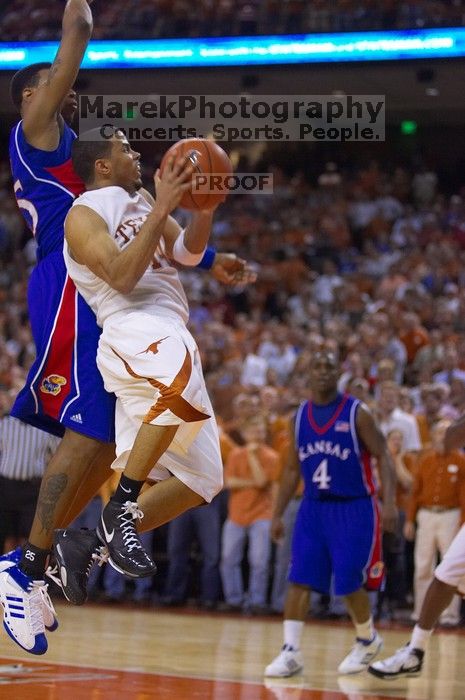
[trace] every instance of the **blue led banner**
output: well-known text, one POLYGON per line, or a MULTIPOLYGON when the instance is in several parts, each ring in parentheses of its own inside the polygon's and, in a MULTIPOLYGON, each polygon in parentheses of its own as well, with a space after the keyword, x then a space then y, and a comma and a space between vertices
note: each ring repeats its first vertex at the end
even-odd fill
MULTIPOLYGON (((82 67, 88 69, 193 67, 290 64, 303 63, 354 62, 386 60, 457 57, 465 56, 465 28, 452 28, 377 32, 366 32, 329 34, 193 39, 101 41, 91 42, 85 56, 82 67)), ((15 70, 39 61, 52 61, 58 47, 56 42, 31 42, 27 43, 0 43, 0 70, 15 70)))

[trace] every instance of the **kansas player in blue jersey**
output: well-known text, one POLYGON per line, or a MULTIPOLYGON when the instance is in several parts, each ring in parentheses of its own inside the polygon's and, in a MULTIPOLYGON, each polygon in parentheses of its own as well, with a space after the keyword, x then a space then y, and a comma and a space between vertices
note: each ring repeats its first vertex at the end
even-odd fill
MULTIPOLYGON (((114 458, 114 397, 104 391, 103 383, 96 366, 96 351, 100 333, 94 315, 84 302, 67 276, 62 255, 64 219, 76 195, 85 189, 71 168, 71 146, 76 136, 70 126, 77 107, 76 95, 73 86, 92 31, 91 0, 68 0, 64 11, 61 42, 53 64, 35 64, 18 72, 11 81, 11 97, 21 113, 21 121, 11 130, 10 155, 14 186, 18 204, 38 244, 38 263, 31 276, 28 295, 30 320, 37 351, 37 358, 12 410, 13 416, 64 438, 44 474, 33 526, 23 551, 0 558, 0 599, 4 608, 4 625, 8 633, 23 649, 36 654, 44 653, 47 648, 45 629, 55 629, 57 623, 44 580, 44 574, 52 543, 54 529, 68 525, 87 503, 110 474, 110 465, 114 458), (22 607, 20 614, 11 607, 12 597, 22 607)), ((225 283, 233 282, 246 265, 234 255, 218 254, 215 260, 216 278, 225 283)), ((143 520, 146 527, 159 525, 157 513, 164 491, 154 493, 140 508, 154 515, 143 520)), ((94 531, 89 533, 86 548, 74 554, 80 558, 78 569, 85 574, 97 543, 94 531)))
POLYGON ((283 531, 282 514, 303 475, 305 490, 295 525, 288 587, 284 613, 284 645, 280 653, 265 669, 266 677, 288 677, 304 669, 300 645, 304 622, 309 610, 310 590, 329 593, 332 579, 335 594, 343 596, 356 630, 356 644, 339 666, 338 673, 356 673, 365 669, 382 647, 382 640, 374 628, 367 590, 378 590, 383 578, 383 564, 381 556, 380 521, 376 497, 376 485, 370 458, 376 457, 383 487, 383 525, 386 530, 394 531, 397 518, 394 496, 395 472, 384 438, 368 408, 354 397, 338 393, 339 363, 334 351, 323 348, 314 355, 310 366, 309 383, 312 399, 301 404, 295 417, 295 444, 291 446, 288 466, 283 475, 275 508, 271 531, 274 539, 279 539, 283 531))
POLYGON ((88 0, 68 0, 64 11, 61 43, 53 64, 35 64, 18 72, 11 81, 11 97, 21 114, 21 121, 11 130, 10 155, 14 186, 18 204, 38 244, 38 261, 30 279, 28 295, 30 321, 38 356, 12 410, 14 416, 63 438, 44 475, 33 525, 19 563, 8 557, 0 561, 0 599, 4 608, 4 625, 9 635, 23 648, 33 653, 44 653, 47 647, 44 625, 51 630, 57 625, 44 580, 44 573, 52 542, 53 529, 78 513, 108 474, 113 446, 113 397, 105 392, 95 364, 95 350, 99 335, 94 316, 78 295, 67 275, 62 255, 64 219, 76 194, 83 191, 83 185, 73 173, 70 160, 72 142, 76 136, 69 125, 78 106, 73 86, 92 30, 92 17, 88 0), (22 610, 19 615, 9 604, 13 596, 22 610))

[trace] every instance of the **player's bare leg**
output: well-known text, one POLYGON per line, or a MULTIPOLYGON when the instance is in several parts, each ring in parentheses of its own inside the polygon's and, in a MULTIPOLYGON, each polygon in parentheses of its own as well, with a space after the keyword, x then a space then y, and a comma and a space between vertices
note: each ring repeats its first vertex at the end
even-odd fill
POLYGON ((291 583, 288 588, 285 604, 284 613, 284 620, 299 620, 303 622, 309 613, 311 589, 307 586, 291 583))
POLYGON ((81 480, 75 491, 72 499, 68 505, 65 513, 63 508, 56 515, 56 519, 54 523, 54 551, 57 569, 47 569, 46 573, 53 578, 55 573, 60 575, 62 589, 66 598, 76 604, 83 604, 87 599, 87 581, 93 563, 96 559, 102 564, 106 559, 106 552, 98 538, 95 530, 77 530, 65 529, 81 512, 113 473, 111 466, 115 458, 115 444, 98 443, 99 447, 95 450, 95 455, 81 472, 81 480), (65 550, 64 544, 65 540, 67 546, 65 550))
POLYGON ((156 565, 143 547, 137 533, 135 521, 144 517, 137 502, 142 487, 148 474, 170 445, 178 429, 177 425, 162 426, 145 423, 140 427, 126 465, 115 493, 103 511, 97 530, 98 537, 108 547, 111 565, 117 570, 130 576, 136 577, 153 575, 156 571, 156 565))
POLYGON ((174 425, 164 426, 143 423, 138 432, 132 449, 127 461, 124 472, 127 477, 132 479, 145 481, 147 476, 150 471, 170 445, 178 429, 178 425, 174 425))
POLYGON ((97 455, 92 461, 83 475, 81 483, 65 515, 61 521, 57 523, 55 527, 60 528, 65 528, 69 526, 98 492, 103 485, 114 473, 114 471, 111 466, 115 458, 115 447, 114 443, 103 445, 97 455))
POLYGON ((20 567, 27 575, 35 579, 42 579, 53 540, 54 528, 66 523, 67 518, 79 513, 95 493, 95 483, 101 484, 108 473, 108 456, 109 448, 106 444, 70 430, 66 430, 65 434, 57 450, 48 464, 42 480, 35 515, 28 542, 25 546, 20 567), (100 464, 101 473, 91 485, 83 486, 90 468, 100 464))
POLYGON ((300 649, 304 623, 309 611, 311 590, 308 586, 290 583, 287 590, 284 611, 283 633, 284 641, 280 654, 265 668, 264 676, 269 677, 288 677, 300 673, 303 669, 303 661, 300 649))
POLYGON ((457 592, 456 588, 445 583, 434 577, 426 593, 422 606, 417 626, 423 630, 428 630, 432 631, 442 613, 450 604, 454 596, 457 592))
MULTIPOLYGON (((4 626, 9 635, 23 648, 35 654, 45 653, 47 646, 44 630, 55 630, 58 625, 52 603, 49 597, 44 579, 46 566, 52 542, 54 529, 75 513, 80 511, 94 491, 96 482, 104 480, 108 471, 108 445, 75 432, 67 430, 55 454, 47 466, 42 482, 30 537, 23 549, 20 562, 16 557, 16 552, 11 553, 0 560, 0 600, 4 609, 4 626), (94 475, 93 483, 79 493, 79 488, 94 463, 99 470, 98 480, 94 475), (22 602, 23 618, 29 622, 20 627, 16 624, 18 600, 22 602), (74 501, 74 511, 69 507, 74 501)), ((93 552, 98 543, 94 532, 86 540, 81 553, 87 566, 92 559, 93 552)))
MULTIPOLYGON (((379 678, 388 679, 403 677, 412 677, 420 675, 423 665, 425 653, 430 636, 441 615, 451 602, 454 595, 459 590, 463 593, 462 584, 465 577, 465 526, 462 526, 435 571, 434 577, 427 590, 421 609, 419 619, 413 630, 409 642, 391 656, 375 663, 368 668, 369 672, 379 678)), ((463 429, 463 419, 459 422, 463 429)))
MULTIPOLYGON (((87 582, 93 558, 102 563, 102 551, 96 552, 95 548, 89 553, 90 544, 94 541, 94 531, 80 531, 69 529, 67 530, 57 530, 55 534, 55 553, 61 575, 63 591, 67 599, 74 604, 81 605, 87 600, 87 582)), ((138 516, 132 523, 139 532, 150 530, 167 522, 188 509, 204 502, 203 497, 193 491, 176 477, 172 476, 167 479, 155 484, 141 494, 137 500, 137 507, 132 505, 131 510, 144 515, 141 520, 138 516)), ((167 442, 159 442, 154 453, 145 437, 148 431, 150 437, 157 432, 154 426, 148 426, 149 430, 143 430, 141 434, 144 440, 141 451, 137 452, 137 459, 145 460, 152 469, 153 463, 167 446, 172 437, 161 430, 161 434, 165 436, 167 442)), ((93 496, 93 489, 97 486, 96 477, 89 473, 89 480, 94 482, 89 487, 89 493, 93 496)), ((109 448, 109 460, 114 456, 109 448)), ((136 452, 131 456, 135 460, 136 452)), ((125 499, 130 497, 125 493, 125 499)), ((67 520, 71 519, 68 513, 67 520)))
POLYGON ((138 530, 144 532, 158 527, 170 521, 187 510, 206 502, 201 496, 193 491, 175 476, 169 478, 154 484, 140 495, 138 499, 138 505, 144 516, 138 525, 138 530))
POLYGON ((371 618, 371 611, 369 598, 365 589, 360 589, 344 597, 345 603, 354 625, 362 624, 371 618))
POLYGON ((427 590, 420 613, 419 619, 412 632, 410 640, 405 646, 397 650, 393 655, 370 666, 368 670, 374 676, 385 679, 393 679, 405 676, 412 677, 420 675, 422 669, 424 655, 429 639, 440 616, 449 605, 457 591, 456 587, 447 584, 434 577, 427 590))
POLYGON ((353 674, 366 670, 368 666, 382 648, 383 644, 382 639, 375 630, 371 613, 369 597, 365 589, 361 588, 343 597, 356 631, 356 642, 351 651, 341 663, 337 671, 342 674, 353 674))

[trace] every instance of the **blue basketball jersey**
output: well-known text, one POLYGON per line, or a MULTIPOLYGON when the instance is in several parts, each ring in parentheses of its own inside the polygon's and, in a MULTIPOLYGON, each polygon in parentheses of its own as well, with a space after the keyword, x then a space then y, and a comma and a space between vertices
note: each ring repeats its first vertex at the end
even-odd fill
POLYGON ((360 401, 348 395, 339 395, 335 402, 326 407, 318 406, 308 400, 300 405, 296 417, 296 446, 305 484, 305 496, 315 499, 342 498, 358 498, 371 495, 377 491, 371 464, 371 456, 359 442, 356 430, 356 415, 360 401), (320 422, 318 418, 315 414, 319 414, 320 422))
POLYGON ((30 277, 28 289, 29 318, 37 353, 36 358, 29 371, 25 387, 20 391, 10 413, 23 421, 59 436, 63 435, 66 428, 106 442, 114 442, 114 421, 115 397, 105 391, 102 378, 96 365, 97 348, 101 332, 92 311, 78 294, 72 280, 68 277, 63 257, 64 221, 75 197, 84 191, 84 185, 73 171, 71 159, 72 144, 76 136, 72 129, 64 123, 58 147, 50 152, 35 148, 26 141, 21 120, 12 130, 10 138, 10 160, 17 203, 38 244, 38 262, 30 277))
POLYGON ((84 191, 84 185, 72 169, 71 154, 72 144, 77 135, 65 122, 58 147, 53 151, 44 151, 31 146, 25 139, 21 120, 12 130, 10 137, 9 152, 15 193, 18 205, 26 222, 36 239, 38 246, 37 256, 39 261, 51 253, 63 249, 63 223, 75 197, 84 191))

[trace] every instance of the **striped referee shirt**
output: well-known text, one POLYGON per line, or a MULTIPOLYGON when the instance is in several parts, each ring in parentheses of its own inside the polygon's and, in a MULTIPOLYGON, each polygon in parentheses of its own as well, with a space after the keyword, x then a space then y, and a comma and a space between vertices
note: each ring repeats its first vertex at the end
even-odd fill
POLYGON ((6 478, 18 480, 28 480, 34 478, 41 478, 46 465, 58 446, 60 439, 25 423, 11 416, 7 415, 0 419, 0 475, 6 478))

